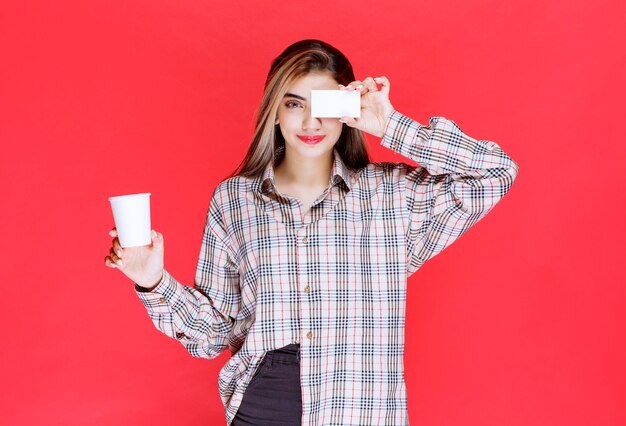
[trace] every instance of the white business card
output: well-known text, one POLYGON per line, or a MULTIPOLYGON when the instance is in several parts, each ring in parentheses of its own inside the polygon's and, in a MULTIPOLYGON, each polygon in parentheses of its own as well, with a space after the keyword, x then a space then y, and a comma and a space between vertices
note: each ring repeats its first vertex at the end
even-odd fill
POLYGON ((342 117, 342 116, 359 118, 361 107, 361 95, 359 91, 335 90, 311 90, 311 113, 312 117, 342 117))

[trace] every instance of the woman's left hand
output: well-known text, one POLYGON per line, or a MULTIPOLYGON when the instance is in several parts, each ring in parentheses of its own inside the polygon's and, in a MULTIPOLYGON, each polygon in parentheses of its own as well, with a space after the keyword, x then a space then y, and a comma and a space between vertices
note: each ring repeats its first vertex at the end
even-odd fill
POLYGON ((368 77, 362 81, 353 81, 347 86, 339 85, 340 90, 358 90, 361 94, 361 114, 360 118, 350 117, 342 117, 339 121, 343 122, 350 127, 356 128, 370 134, 379 137, 383 136, 387 121, 394 109, 389 99, 390 83, 386 76, 373 78, 368 77), (382 89, 378 88, 377 84, 382 84, 382 89))

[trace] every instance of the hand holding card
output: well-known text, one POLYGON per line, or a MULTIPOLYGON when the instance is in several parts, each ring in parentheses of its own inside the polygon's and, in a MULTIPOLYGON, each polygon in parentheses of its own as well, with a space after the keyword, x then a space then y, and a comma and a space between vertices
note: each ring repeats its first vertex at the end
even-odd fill
POLYGON ((358 93, 361 98, 361 110, 360 117, 355 117, 351 115, 344 115, 338 120, 350 127, 355 128, 378 137, 383 137, 386 124, 394 109, 389 99, 390 83, 388 77, 382 76, 377 78, 368 77, 361 81, 353 81, 347 86, 340 85, 342 91, 349 93, 358 93), (380 89, 377 85, 381 85, 380 89))

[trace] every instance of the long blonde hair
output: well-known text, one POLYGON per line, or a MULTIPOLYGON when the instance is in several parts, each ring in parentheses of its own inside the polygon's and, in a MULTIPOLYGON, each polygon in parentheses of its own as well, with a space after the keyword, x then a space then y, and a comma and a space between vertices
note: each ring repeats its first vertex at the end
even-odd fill
MULTIPOLYGON (((264 87, 264 91, 257 114, 254 134, 246 156, 231 176, 259 177, 267 165, 271 162, 279 148, 286 144, 277 124, 274 123, 281 100, 293 82, 304 75, 313 72, 329 72, 339 84, 347 85, 355 79, 352 67, 347 58, 336 48, 320 40, 308 39, 296 42, 285 49, 272 63, 264 87)), ((335 146, 344 163, 353 170, 358 170, 370 163, 363 131, 344 125, 340 136, 335 146)))

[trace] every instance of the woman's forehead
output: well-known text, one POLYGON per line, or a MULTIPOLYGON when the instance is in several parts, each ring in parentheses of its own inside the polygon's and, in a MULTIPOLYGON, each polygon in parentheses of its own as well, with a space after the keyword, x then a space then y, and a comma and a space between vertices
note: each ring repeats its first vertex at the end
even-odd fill
POLYGON ((321 72, 316 72, 314 73, 309 73, 298 78, 289 86, 287 92, 298 95, 302 97, 308 97, 311 90, 323 90, 338 89, 338 84, 330 72, 319 73, 321 72))

